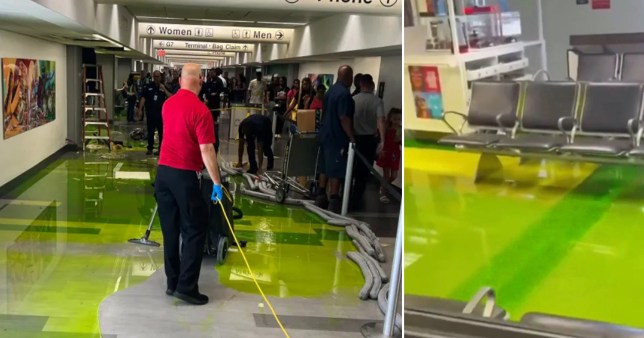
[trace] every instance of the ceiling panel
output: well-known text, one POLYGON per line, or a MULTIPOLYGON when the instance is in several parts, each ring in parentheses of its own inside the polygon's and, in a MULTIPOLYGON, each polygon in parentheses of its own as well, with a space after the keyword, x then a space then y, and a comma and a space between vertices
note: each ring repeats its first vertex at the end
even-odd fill
POLYGON ((285 23, 300 23, 304 24, 321 19, 330 15, 329 13, 319 12, 292 12, 284 10, 258 10, 238 8, 230 9, 224 8, 173 6, 153 6, 127 5, 128 10, 142 22, 151 22, 181 24, 181 23, 190 24, 224 25, 229 26, 245 26, 252 25, 264 27, 272 27, 281 26, 278 24, 265 24, 262 22, 285 23), (222 20, 225 22, 212 22, 215 20, 222 20), (233 21, 243 21, 237 23, 233 21))

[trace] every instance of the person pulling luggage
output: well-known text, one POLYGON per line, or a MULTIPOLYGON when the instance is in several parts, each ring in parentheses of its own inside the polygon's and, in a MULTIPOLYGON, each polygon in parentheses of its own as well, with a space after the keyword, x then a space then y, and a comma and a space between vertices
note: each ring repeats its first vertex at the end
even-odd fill
POLYGON ((244 119, 240 124, 238 129, 239 137, 238 160, 237 167, 241 167, 244 150, 244 145, 246 145, 250 167, 248 173, 255 174, 258 172, 258 168, 262 168, 264 154, 267 158, 267 170, 273 170, 274 158, 272 147, 273 134, 272 131, 272 121, 268 117, 258 114, 253 114, 244 119), (255 152, 256 142, 258 151, 259 165, 255 157, 255 152))

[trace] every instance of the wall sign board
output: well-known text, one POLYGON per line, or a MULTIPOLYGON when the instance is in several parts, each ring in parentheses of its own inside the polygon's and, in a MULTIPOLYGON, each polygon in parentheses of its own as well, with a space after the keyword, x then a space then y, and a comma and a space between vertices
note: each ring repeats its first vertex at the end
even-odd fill
POLYGON ((599 9, 610 9, 611 7, 611 1, 609 0, 592 0, 592 9, 598 10, 599 9))
POLYGON ((186 25, 168 24, 146 23, 139 23, 139 37, 154 38, 203 40, 218 41, 251 42, 255 43, 259 42, 264 43, 289 43, 293 35, 293 29, 287 28, 236 27, 237 26, 208 26, 186 25))
POLYGON ((220 42, 196 41, 165 40, 153 40, 153 47, 156 49, 178 49, 185 50, 208 51, 234 52, 243 53, 253 53, 255 50, 255 44, 244 44, 220 42))

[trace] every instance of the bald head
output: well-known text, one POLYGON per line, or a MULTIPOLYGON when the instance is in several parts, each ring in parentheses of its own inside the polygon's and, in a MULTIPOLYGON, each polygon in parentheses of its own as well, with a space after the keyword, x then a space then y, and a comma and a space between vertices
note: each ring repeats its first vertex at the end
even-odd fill
POLYGON ((338 81, 342 83, 345 87, 350 88, 353 82, 353 70, 350 66, 346 65, 344 65, 338 68, 338 81))
POLYGON ((189 63, 184 65, 181 72, 180 83, 181 89, 183 89, 191 91, 198 95, 201 89, 202 83, 201 73, 201 69, 200 65, 196 64, 189 63))
POLYGON ((153 73, 153 81, 157 84, 159 84, 161 81, 161 74, 159 70, 155 70, 153 73))

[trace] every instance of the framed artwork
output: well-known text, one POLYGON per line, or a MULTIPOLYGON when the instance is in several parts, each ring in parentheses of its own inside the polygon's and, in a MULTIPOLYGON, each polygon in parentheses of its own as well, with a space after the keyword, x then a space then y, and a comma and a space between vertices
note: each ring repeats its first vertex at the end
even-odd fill
POLYGON ((321 84, 325 86, 327 91, 333 84, 334 76, 333 74, 308 74, 307 77, 311 79, 311 82, 314 89, 318 87, 317 86, 321 84))
POLYGON ((9 58, 3 58, 2 64, 3 130, 4 140, 55 120, 56 113, 55 109, 56 105, 55 96, 56 92, 55 73, 55 61, 9 58))

